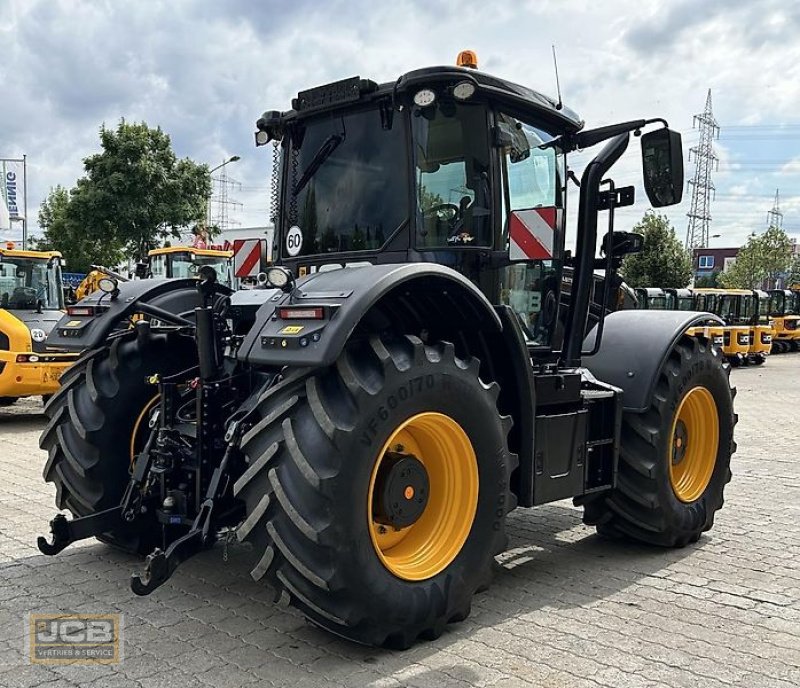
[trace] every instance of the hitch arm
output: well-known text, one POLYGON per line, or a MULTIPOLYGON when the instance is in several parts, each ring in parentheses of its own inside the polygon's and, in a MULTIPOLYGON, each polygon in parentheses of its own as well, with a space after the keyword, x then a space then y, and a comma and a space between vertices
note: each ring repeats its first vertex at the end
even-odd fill
POLYGON ((216 498, 228 488, 227 466, 238 435, 238 424, 234 423, 226 438, 229 442, 219 466, 215 469, 206 492, 206 497, 200 508, 191 528, 187 533, 170 544, 166 551, 156 548, 146 559, 145 569, 141 575, 134 573, 131 578, 131 588, 134 593, 141 596, 148 595, 167 581, 182 562, 198 553, 214 539, 214 535, 210 533, 213 513, 216 498))
POLYGON ((197 520, 194 527, 187 533, 170 544, 165 552, 158 547, 146 558, 145 569, 141 575, 136 573, 132 574, 130 583, 131 589, 136 595, 143 596, 147 595, 167 581, 182 562, 196 554, 203 548, 204 544, 203 530, 196 527, 197 520))
POLYGON ((51 520, 50 525, 52 536, 52 543, 48 542, 46 538, 41 536, 37 540, 37 546, 44 555, 55 555, 74 542, 92 537, 98 534, 112 530, 119 527, 122 521, 122 506, 117 506, 87 516, 69 520, 62 514, 58 514, 51 520))

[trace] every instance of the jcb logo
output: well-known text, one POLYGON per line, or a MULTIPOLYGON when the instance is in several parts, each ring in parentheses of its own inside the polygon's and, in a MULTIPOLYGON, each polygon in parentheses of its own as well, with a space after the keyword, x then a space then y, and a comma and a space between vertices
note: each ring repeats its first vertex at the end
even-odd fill
POLYGON ((81 615, 31 614, 29 623, 30 635, 30 659, 32 663, 58 664, 63 663, 88 664, 114 664, 120 662, 121 632, 121 616, 117 614, 97 615, 81 615))

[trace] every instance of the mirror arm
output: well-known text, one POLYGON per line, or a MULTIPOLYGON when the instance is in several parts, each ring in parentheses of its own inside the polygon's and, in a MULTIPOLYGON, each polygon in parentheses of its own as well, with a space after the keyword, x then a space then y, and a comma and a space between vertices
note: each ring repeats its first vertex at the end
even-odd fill
POLYGON ((662 124, 665 129, 669 126, 664 118, 653 118, 628 121, 587 130, 564 137, 562 142, 567 152, 590 147, 621 134, 634 132, 638 136, 641 129, 650 124, 662 124))

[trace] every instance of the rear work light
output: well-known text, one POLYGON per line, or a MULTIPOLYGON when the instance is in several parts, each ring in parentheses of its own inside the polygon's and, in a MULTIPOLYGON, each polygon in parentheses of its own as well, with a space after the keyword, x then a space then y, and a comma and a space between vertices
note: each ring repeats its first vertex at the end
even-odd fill
POLYGON ((285 320, 295 320, 299 319, 310 320, 320 320, 324 319, 324 307, 303 307, 299 308, 289 307, 278 308, 278 318, 285 320))

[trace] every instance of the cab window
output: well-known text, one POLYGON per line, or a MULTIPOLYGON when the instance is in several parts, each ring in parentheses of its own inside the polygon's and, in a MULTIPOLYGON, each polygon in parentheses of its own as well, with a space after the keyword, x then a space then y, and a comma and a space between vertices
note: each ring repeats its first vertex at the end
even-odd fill
POLYGON ((444 101, 416 110, 412 119, 417 210, 417 245, 422 248, 464 246, 491 247, 489 166, 486 111, 482 105, 444 101))
POLYGON ((559 258, 563 250, 563 215, 564 156, 557 146, 552 145, 555 134, 505 113, 497 113, 495 123, 495 134, 499 152, 502 187, 501 221, 503 248, 508 251, 512 264, 502 270, 500 300, 515 311, 527 341, 534 346, 550 346, 558 315, 561 267, 559 258), (515 234, 520 226, 530 229, 535 241, 540 244, 540 252, 532 258, 519 248, 515 234))
POLYGON ((167 256, 163 254, 155 255, 150 257, 150 271, 153 278, 162 279, 167 278, 167 269, 166 265, 167 261, 167 256))

